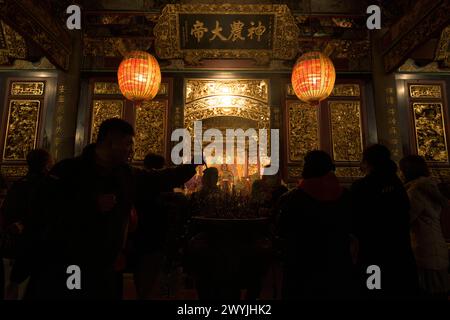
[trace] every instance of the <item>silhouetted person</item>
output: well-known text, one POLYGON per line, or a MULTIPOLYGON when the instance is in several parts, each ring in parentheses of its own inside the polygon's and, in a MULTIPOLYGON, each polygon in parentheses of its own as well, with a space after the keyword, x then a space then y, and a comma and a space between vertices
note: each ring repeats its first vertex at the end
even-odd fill
POLYGON ((34 208, 39 200, 39 195, 37 191, 45 185, 45 180, 52 165, 52 159, 50 155, 46 150, 40 149, 36 149, 29 152, 26 157, 28 168, 27 174, 22 178, 12 184, 3 203, 1 208, 2 220, 5 230, 5 234, 8 235, 8 245, 4 246, 2 253, 8 274, 16 257, 19 243, 22 239, 23 232, 30 220, 34 208))
POLYGON ((287 187, 283 185, 279 172, 274 175, 269 175, 265 174, 263 169, 263 174, 261 179, 254 181, 252 185, 251 196, 253 205, 256 206, 256 210, 259 210, 258 214, 264 216, 271 215, 275 209, 279 199, 282 195, 288 191, 287 187))
POLYGON ((443 196, 439 190, 437 182, 431 177, 428 167, 423 157, 416 155, 411 155, 403 158, 400 162, 400 168, 405 179, 405 185, 410 201, 411 206, 410 213, 410 220, 413 238, 413 248, 418 269, 419 283, 421 289, 427 296, 434 297, 438 297, 447 299, 448 291, 448 248, 442 232, 441 221, 441 216, 442 208, 448 206, 448 199, 443 196))
POLYGON ((197 215, 206 216, 214 216, 217 209, 217 205, 224 195, 225 191, 221 190, 218 185, 219 175, 218 169, 214 167, 210 167, 203 171, 202 182, 202 186, 199 191, 195 192, 191 195, 191 214, 195 216, 197 215))
POLYGON ((402 298, 411 297, 417 294, 417 279, 416 266, 411 247, 409 228, 409 212, 410 206, 407 193, 396 173, 397 167, 390 157, 390 152, 385 146, 377 144, 369 147, 363 152, 362 166, 366 173, 365 177, 353 183, 351 190, 354 203, 353 230, 359 241, 359 256, 360 286, 361 294, 367 298, 402 298), (366 282, 371 274, 367 274, 367 268, 372 265, 377 265, 381 271, 381 289, 375 289, 369 290, 366 282))
POLYGON ((325 152, 316 150, 308 153, 305 157, 302 179, 296 188, 283 195, 280 199, 280 214, 279 221, 280 235, 285 241, 285 257, 283 275, 282 299, 306 299, 329 298, 345 299, 350 297, 352 293, 352 263, 350 251, 350 195, 348 191, 341 187, 334 173, 335 168, 330 156, 325 152))
POLYGON ((192 164, 181 165, 173 168, 164 168, 165 160, 161 155, 150 154, 146 156, 144 163, 146 170, 136 170, 136 175, 137 189, 135 206, 138 216, 138 226, 133 239, 137 255, 136 260, 136 267, 134 271, 134 276, 138 297, 140 299, 156 299, 160 298, 159 282, 161 277, 161 269, 166 249, 168 229, 169 213, 174 211, 173 208, 169 208, 169 202, 176 203, 183 203, 183 199, 179 199, 178 195, 174 195, 173 189, 185 183, 195 175, 196 171, 196 165, 192 164))
POLYGON ((12 184, 3 203, 1 211, 3 218, 4 224, 9 227, 14 227, 18 232, 24 229, 23 223, 31 213, 33 205, 36 200, 34 191, 38 189, 47 175, 52 165, 52 160, 50 155, 46 150, 40 149, 36 149, 28 152, 27 159, 28 171, 25 176, 12 184))
POLYGON ((128 163, 132 151, 134 130, 130 124, 120 119, 107 119, 100 126, 96 144, 88 145, 80 156, 57 163, 51 171, 52 179, 42 198, 42 203, 38 208, 32 231, 29 236, 28 247, 22 259, 13 268, 12 279, 19 283, 26 274, 32 273, 26 296, 33 299, 117 299, 115 263, 123 247, 126 229, 133 201, 134 181, 132 169, 128 163), (77 265, 81 271, 81 290, 69 290, 66 282, 68 278, 67 269, 71 265, 77 265))

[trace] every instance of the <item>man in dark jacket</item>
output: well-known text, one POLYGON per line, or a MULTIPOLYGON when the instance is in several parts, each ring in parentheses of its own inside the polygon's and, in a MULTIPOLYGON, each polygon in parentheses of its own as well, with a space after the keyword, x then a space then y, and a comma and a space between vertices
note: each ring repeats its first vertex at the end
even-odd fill
POLYGON ((351 240, 349 219, 351 206, 349 193, 341 187, 334 173, 334 165, 329 155, 322 151, 315 150, 308 153, 305 157, 302 179, 298 187, 281 196, 279 203, 280 209, 279 227, 281 236, 285 243, 285 259, 284 263, 282 295, 283 299, 343 299, 352 297, 352 265, 350 245, 351 240))
MULTIPOLYGON (((49 186, 43 190, 41 207, 35 209, 38 213, 28 236, 28 240, 20 260, 14 268, 12 274, 12 281, 21 282, 28 273, 32 273, 27 297, 37 299, 117 299, 115 262, 124 246, 127 226, 131 210, 136 198, 136 188, 159 188, 168 179, 167 175, 149 175, 144 173, 138 174, 128 163, 132 151, 134 130, 131 125, 120 119, 108 119, 101 124, 98 135, 97 143, 86 147, 81 156, 59 162, 51 172, 53 178, 48 182, 49 186), (69 276, 66 269, 72 265, 78 266, 81 271, 81 289, 69 289, 67 284, 69 276)), ((180 170, 195 173, 195 166, 190 166, 169 174, 176 176, 180 170)))
POLYGON ((417 277, 414 257, 411 247, 409 228, 409 212, 410 206, 408 196, 402 183, 396 174, 397 166, 390 158, 390 152, 385 146, 377 144, 366 149, 363 154, 363 167, 367 173, 365 177, 355 182, 352 186, 351 191, 354 202, 353 231, 359 241, 359 255, 358 259, 360 272, 360 289, 366 298, 401 298, 412 297, 417 291, 417 277), (366 282, 371 274, 367 274, 367 268, 372 265, 379 266, 381 273, 381 290, 374 289, 368 290, 366 282))
POLYGON ((123 245, 126 226, 133 202, 134 182, 131 168, 127 163, 132 150, 134 133, 132 126, 120 119, 109 119, 102 123, 99 130, 97 144, 87 146, 81 156, 57 163, 51 172, 51 178, 42 192, 40 205, 36 207, 32 226, 27 234, 27 239, 22 256, 13 268, 11 280, 20 283, 27 274, 31 276, 26 298, 37 299, 77 299, 114 298, 115 290, 115 282, 114 263, 123 245), (72 265, 78 266, 81 271, 81 289, 70 290, 66 283, 68 277, 67 268, 72 265))

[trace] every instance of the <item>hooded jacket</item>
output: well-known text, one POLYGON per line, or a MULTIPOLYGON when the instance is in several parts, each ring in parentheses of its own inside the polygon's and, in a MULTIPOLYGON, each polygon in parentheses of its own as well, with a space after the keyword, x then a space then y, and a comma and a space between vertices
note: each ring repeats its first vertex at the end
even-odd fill
POLYGON ((422 268, 436 270, 446 269, 448 266, 448 249, 444 238, 442 232, 440 220, 442 208, 448 206, 448 200, 441 194, 435 181, 429 177, 421 177, 409 182, 405 186, 411 203, 410 216, 411 227, 413 239, 413 248, 416 259, 417 265, 422 268))

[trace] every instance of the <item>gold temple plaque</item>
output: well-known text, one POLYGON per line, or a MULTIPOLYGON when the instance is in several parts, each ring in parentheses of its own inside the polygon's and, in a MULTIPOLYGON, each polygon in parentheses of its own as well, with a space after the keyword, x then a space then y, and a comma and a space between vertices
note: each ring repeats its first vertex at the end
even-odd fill
POLYGON ((91 128, 91 136, 90 141, 94 143, 97 139, 98 132, 100 124, 105 120, 111 118, 122 118, 124 104, 123 100, 93 100, 93 106, 91 128))
POLYGON ((40 111, 40 101, 36 100, 10 100, 7 125, 3 155, 3 160, 10 161, 25 160, 28 152, 35 148, 37 140, 37 135, 40 111))
POLYGON ((414 103, 413 106, 414 119, 416 138, 416 144, 419 155, 424 157, 426 161, 437 162, 448 162, 448 157, 446 135, 443 112, 443 107, 442 103, 414 103))
POLYGON ((438 99, 442 98, 441 91, 441 86, 439 85, 410 85, 410 97, 413 98, 434 98, 438 99))
POLYGON ((312 106, 308 104, 299 102, 296 102, 288 104, 288 115, 289 119, 288 124, 288 148, 289 162, 302 162, 307 152, 315 149, 319 149, 319 134, 318 136, 319 129, 318 110, 316 106, 312 106))
POLYGON ((135 141, 135 147, 133 160, 138 161, 144 160, 145 156, 150 152, 165 156, 166 135, 167 123, 167 100, 163 101, 146 101, 144 102, 136 108, 136 115, 135 126, 136 130, 135 141))
POLYGON ((360 101, 332 101, 328 103, 329 108, 332 133, 333 156, 335 161, 343 161, 345 162, 360 161, 363 147, 361 121, 360 101))
POLYGON ((203 59, 253 59, 259 64, 268 64, 270 59, 289 60, 294 59, 298 52, 298 45, 299 29, 287 5, 242 4, 169 4, 165 6, 154 30, 155 36, 155 47, 158 57, 164 59, 183 59, 189 64, 197 64, 203 59))
POLYGON ((11 95, 16 96, 41 96, 44 94, 44 90, 45 86, 44 82, 12 82, 11 87, 11 95))

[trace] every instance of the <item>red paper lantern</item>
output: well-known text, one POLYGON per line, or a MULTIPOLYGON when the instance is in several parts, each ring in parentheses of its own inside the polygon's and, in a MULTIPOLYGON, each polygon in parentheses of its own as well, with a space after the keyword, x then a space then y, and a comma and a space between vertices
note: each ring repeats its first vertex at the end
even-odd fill
POLYGON ((322 100, 326 99, 331 93, 333 89, 336 77, 334 65, 331 60, 320 52, 314 51, 302 55, 297 61, 293 69, 291 80, 294 91, 299 99, 305 102, 313 104, 317 104, 322 100))
POLYGON ((158 62, 154 56, 146 52, 140 51, 132 51, 125 56, 118 69, 118 81, 120 90, 125 97, 130 100, 139 102, 145 100, 150 100, 154 98, 158 92, 161 81, 161 74, 158 62))

